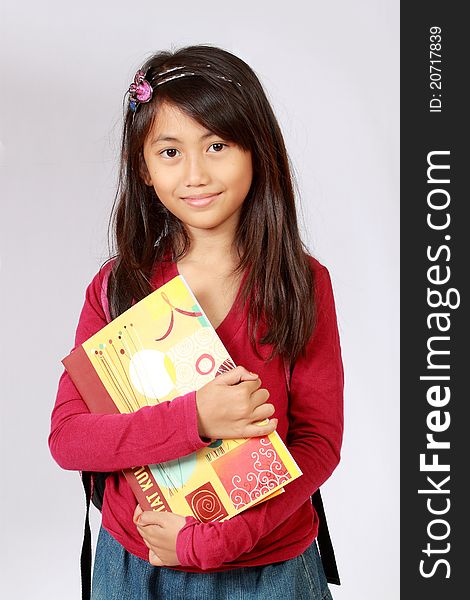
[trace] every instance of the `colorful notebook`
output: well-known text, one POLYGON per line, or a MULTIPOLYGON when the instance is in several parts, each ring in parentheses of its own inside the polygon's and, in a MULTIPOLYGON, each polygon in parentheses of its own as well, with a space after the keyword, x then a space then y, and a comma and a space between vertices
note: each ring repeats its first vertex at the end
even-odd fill
MULTIPOLYGON (((70 353, 62 362, 92 413, 128 413, 199 389, 218 375, 236 366, 182 275, 178 275, 127 310, 70 353)), ((303 474, 275 431, 268 436, 214 441, 208 446, 182 458, 156 465, 139 465, 123 472, 143 510, 167 511, 193 516, 201 522, 223 521, 284 491, 283 487, 303 474)))

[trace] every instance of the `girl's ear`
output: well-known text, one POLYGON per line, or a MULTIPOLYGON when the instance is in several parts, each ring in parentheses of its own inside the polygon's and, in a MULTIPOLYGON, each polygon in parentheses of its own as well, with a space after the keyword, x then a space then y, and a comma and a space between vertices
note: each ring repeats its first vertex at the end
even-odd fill
POLYGON ((139 158, 139 170, 141 177, 146 185, 149 186, 153 186, 152 181, 146 164, 143 155, 143 153, 140 153, 139 158))

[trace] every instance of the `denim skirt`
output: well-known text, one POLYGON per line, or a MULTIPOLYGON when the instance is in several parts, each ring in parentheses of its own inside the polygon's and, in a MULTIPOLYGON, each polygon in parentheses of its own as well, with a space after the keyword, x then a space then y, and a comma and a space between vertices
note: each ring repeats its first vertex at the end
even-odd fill
POLYGON ((92 580, 92 600, 199 600, 203 598, 213 598, 219 600, 332 600, 315 540, 302 555, 289 560, 255 567, 246 567, 211 573, 197 573, 178 571, 163 567, 157 567, 129 553, 101 526, 98 538, 92 580))

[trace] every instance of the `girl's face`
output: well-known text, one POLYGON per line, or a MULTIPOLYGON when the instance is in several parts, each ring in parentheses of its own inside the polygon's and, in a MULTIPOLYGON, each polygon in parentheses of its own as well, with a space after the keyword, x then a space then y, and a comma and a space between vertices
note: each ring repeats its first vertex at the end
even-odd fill
POLYGON ((173 105, 165 103, 160 106, 153 125, 144 143, 143 151, 144 161, 142 176, 146 184, 153 186, 158 197, 165 206, 170 211, 186 225, 190 228, 206 229, 233 226, 234 231, 239 219, 241 208, 249 190, 253 176, 251 152, 245 151, 233 143, 227 142, 219 136, 206 129, 173 105), (212 195, 214 197, 209 201, 199 197, 212 195))

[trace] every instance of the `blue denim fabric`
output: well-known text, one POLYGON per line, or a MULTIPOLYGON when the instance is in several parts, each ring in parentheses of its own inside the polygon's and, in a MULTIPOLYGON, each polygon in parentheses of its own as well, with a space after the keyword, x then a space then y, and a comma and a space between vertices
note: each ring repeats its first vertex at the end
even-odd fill
POLYGON ((219 600, 332 600, 318 551, 316 541, 301 555, 293 559, 257 567, 246 567, 214 573, 196 573, 177 571, 162 567, 154 567, 147 562, 127 552, 102 526, 98 538, 92 582, 92 600, 199 600, 203 598, 213 598, 219 600))

